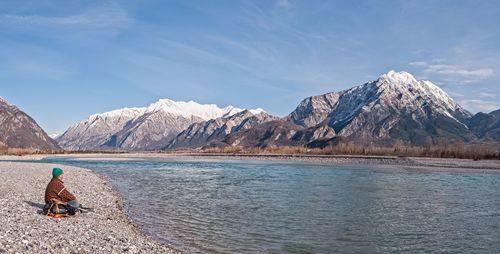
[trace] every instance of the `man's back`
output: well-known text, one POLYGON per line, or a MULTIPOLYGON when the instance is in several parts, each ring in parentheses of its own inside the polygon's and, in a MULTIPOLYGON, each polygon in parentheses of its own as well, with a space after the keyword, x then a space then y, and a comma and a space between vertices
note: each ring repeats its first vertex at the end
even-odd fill
POLYGON ((63 202, 67 202, 72 200, 76 200, 75 196, 68 191, 65 187, 63 181, 57 178, 58 177, 53 177, 47 186, 45 193, 45 202, 47 203, 51 200, 55 199, 60 201, 63 202))

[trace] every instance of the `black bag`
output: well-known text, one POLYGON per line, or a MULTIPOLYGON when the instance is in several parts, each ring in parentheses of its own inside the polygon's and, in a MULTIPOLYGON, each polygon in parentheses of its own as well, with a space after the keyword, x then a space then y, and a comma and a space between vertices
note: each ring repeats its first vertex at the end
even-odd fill
POLYGON ((56 217, 56 218, 72 216, 76 214, 77 209, 74 208, 67 205, 67 203, 60 202, 56 200, 51 200, 47 203, 46 203, 43 209, 43 214, 49 216, 56 217))

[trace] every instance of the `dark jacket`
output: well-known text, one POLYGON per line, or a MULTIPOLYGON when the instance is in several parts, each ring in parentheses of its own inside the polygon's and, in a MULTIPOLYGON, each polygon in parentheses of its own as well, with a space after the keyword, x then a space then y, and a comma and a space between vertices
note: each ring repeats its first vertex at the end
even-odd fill
POLYGON ((45 193, 45 202, 47 203, 52 199, 56 199, 62 202, 67 202, 72 200, 76 200, 75 196, 68 191, 65 187, 62 181, 57 178, 53 177, 47 186, 45 193))

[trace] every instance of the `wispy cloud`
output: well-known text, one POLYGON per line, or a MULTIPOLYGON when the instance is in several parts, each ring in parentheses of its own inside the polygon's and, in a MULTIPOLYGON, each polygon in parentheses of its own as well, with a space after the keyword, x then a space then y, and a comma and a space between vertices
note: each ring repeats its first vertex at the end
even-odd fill
POLYGON ((443 88, 447 94, 455 98, 462 97, 464 96, 464 94, 457 92, 453 89, 443 88))
POLYGON ((496 101, 482 100, 476 99, 473 99, 469 100, 463 100, 459 103, 469 110, 473 112, 483 112, 488 113, 495 110, 500 108, 500 104, 496 101))
POLYGON ((241 56, 249 61, 241 63, 234 63, 228 59, 224 60, 225 63, 233 65, 252 74, 253 77, 257 77, 269 80, 280 80, 290 82, 294 84, 301 84, 311 86, 321 84, 331 84, 339 79, 331 71, 328 67, 312 63, 308 57, 315 57, 315 52, 310 52, 311 54, 302 58, 303 62, 294 61, 291 55, 283 54, 284 48, 271 47, 265 44, 245 42, 219 36, 210 36, 209 38, 220 45, 224 45, 225 49, 241 56), (287 61, 293 63, 285 66, 282 63, 287 61))
POLYGON ((427 63, 425 62, 418 61, 416 62, 412 62, 408 64, 411 66, 421 66, 419 67, 427 66, 427 63))
POLYGON ((160 40, 170 48, 176 48, 176 52, 181 52, 188 55, 192 58, 198 59, 202 61, 226 66, 238 69, 241 71, 255 75, 257 75, 253 69, 228 57, 223 55, 217 54, 217 52, 212 52, 211 50, 202 48, 187 44, 188 43, 183 43, 176 41, 165 39, 160 40))
POLYGON ((58 49, 49 49, 42 47, 28 45, 20 43, 10 43, 0 41, 0 48, 5 49, 9 49, 0 51, 0 74, 3 77, 10 77, 17 80, 21 79, 32 80, 61 80, 72 76, 76 74, 74 59, 64 56, 58 49))
POLYGON ((260 39, 256 41, 252 36, 247 39, 233 38, 225 36, 209 35, 208 39, 216 41, 218 45, 223 45, 232 55, 247 60, 238 64, 245 66, 250 73, 255 77, 271 80, 275 82, 282 81, 293 85, 301 84, 305 87, 325 85, 330 85, 337 80, 332 72, 332 63, 326 63, 323 51, 319 50, 317 45, 330 41, 327 35, 311 29, 304 29, 294 24, 295 14, 300 14, 300 10, 295 8, 295 2, 288 0, 276 0, 270 5, 264 5, 250 1, 245 4, 246 8, 234 18, 240 23, 247 27, 249 33, 257 34, 260 39))
POLYGON ((18 76, 41 78, 45 79, 54 80, 60 80, 70 76, 73 74, 69 69, 59 65, 51 63, 47 63, 46 61, 42 62, 34 60, 17 60, 7 67, 5 71, 13 73, 18 76))
POLYGON ((240 16, 236 17, 239 20, 244 24, 257 29, 261 29, 263 31, 270 31, 274 32, 278 31, 288 33, 294 33, 299 31, 291 25, 290 21, 295 18, 294 9, 292 3, 288 0, 277 0, 274 5, 269 5, 263 6, 251 1, 246 4, 246 7, 243 11, 240 16))
POLYGON ((498 96, 499 95, 489 92, 481 92, 479 93, 480 97, 487 98, 497 98, 498 96))
POLYGON ((291 4, 289 0, 278 0, 278 2, 277 2, 279 6, 283 6, 282 7, 287 9, 291 8, 291 4))
POLYGON ((461 76, 467 78, 479 78, 483 79, 488 78, 496 74, 494 70, 489 68, 470 70, 465 69, 455 65, 435 64, 437 65, 428 65, 424 72, 428 72, 440 74, 451 75, 456 75, 461 76))
POLYGON ((0 28, 17 33, 26 33, 44 36, 52 36, 63 31, 71 31, 71 33, 77 33, 81 31, 97 31, 107 29, 119 29, 127 27, 134 23, 134 19, 130 17, 126 10, 117 5, 106 5, 100 7, 81 11, 81 12, 71 15, 65 15, 61 16, 8 14, 0 14, 0 28))
POLYGON ((440 81, 449 82, 458 82, 462 84, 466 84, 473 83, 496 76, 498 73, 495 69, 489 68, 482 68, 470 69, 457 65, 443 63, 446 62, 442 59, 437 60, 432 60, 431 63, 422 61, 410 62, 408 65, 415 68, 420 69, 420 70, 424 77, 431 76, 438 77, 440 81))
POLYGON ((283 9, 287 14, 288 15, 292 15, 292 5, 290 1, 288 0, 278 0, 277 3, 277 5, 283 9))

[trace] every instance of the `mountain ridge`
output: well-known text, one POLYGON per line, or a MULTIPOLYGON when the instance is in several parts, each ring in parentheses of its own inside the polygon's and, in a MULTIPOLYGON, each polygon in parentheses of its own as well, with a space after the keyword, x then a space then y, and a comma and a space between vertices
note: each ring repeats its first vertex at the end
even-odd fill
POLYGON ((165 147, 161 150, 169 149, 190 148, 197 148, 205 145, 214 140, 218 140, 229 134, 240 131, 250 129, 265 122, 278 119, 277 117, 270 116, 268 113, 262 112, 255 114, 248 110, 243 111, 228 117, 221 117, 207 121, 195 123, 191 125, 186 129, 180 133, 165 147))
POLYGON ((434 140, 445 139, 450 141, 479 142, 483 139, 497 143, 497 127, 496 122, 500 111, 477 116, 472 114, 455 101, 441 88, 429 81, 417 79, 409 73, 392 70, 376 79, 348 89, 305 98, 290 114, 280 119, 270 116, 261 109, 247 111, 231 106, 219 108, 214 104, 201 105, 193 101, 185 102, 177 102, 167 99, 161 99, 147 107, 139 108, 128 108, 93 115, 86 120, 76 124, 78 132, 72 134, 74 140, 66 138, 69 145, 63 143, 62 137, 71 133, 73 126, 57 138, 62 147, 73 149, 98 150, 102 149, 147 150, 191 148, 225 146, 252 146, 295 145, 313 147, 349 141, 366 146, 392 146, 398 139, 422 147, 429 137, 434 140), (263 142, 251 142, 251 137, 258 138, 263 142), (108 121, 99 128, 91 127, 108 121), (482 123, 487 123, 489 128, 481 128, 482 123), (325 131, 325 135, 318 135, 321 131, 325 131), (263 112, 263 118, 256 117, 263 112), (84 144, 77 143, 82 140, 84 144))
POLYGON ((450 97, 441 89, 429 81, 418 81, 410 74, 406 72, 396 72, 391 70, 386 74, 381 75, 376 81, 371 81, 359 86, 344 90, 306 98, 285 118, 301 126, 311 127, 323 122, 334 128, 337 133, 359 143, 366 145, 378 144, 383 145, 388 145, 397 139, 396 135, 401 135, 404 131, 404 137, 409 139, 413 144, 422 145, 426 136, 432 136, 431 132, 444 136, 469 140, 474 139, 466 129, 466 121, 473 115, 463 108, 450 97), (443 129, 431 123, 437 121, 444 122, 447 127, 443 129), (458 135, 460 131, 464 131, 465 135, 458 135), (459 131, 454 130, 455 127, 461 130, 459 131))
POLYGON ((500 143, 500 110, 496 110, 489 113, 484 113, 480 112, 475 115, 468 120, 468 126, 478 137, 484 141, 489 142, 496 142, 500 143))
MULTIPOLYGON (((160 149, 166 145, 174 137, 193 123, 204 121, 219 117, 228 117, 245 110, 231 106, 220 108, 213 104, 200 104, 193 101, 186 102, 182 101, 177 102, 169 99, 161 99, 146 107, 134 108, 125 108, 92 115, 87 119, 73 125, 65 132, 56 138, 59 144, 64 148, 70 150, 153 150, 160 149)), ((260 109, 250 110, 252 112, 264 112, 264 110, 260 109)))
POLYGON ((48 136, 42 128, 37 124, 35 120, 17 107, 7 102, 7 101, 0 97, 0 142, 11 148, 33 149, 45 151, 54 150, 59 150, 60 148, 54 140, 48 136))
POLYGON ((253 128, 238 132, 231 133, 222 139, 220 140, 216 140, 207 145, 205 148, 212 148, 243 147, 249 149, 263 149, 284 146, 290 147, 297 146, 303 146, 315 148, 314 141, 322 140, 326 141, 336 137, 335 131, 330 127, 326 125, 318 125, 311 127, 302 127, 290 121, 280 119, 265 122, 253 128))

